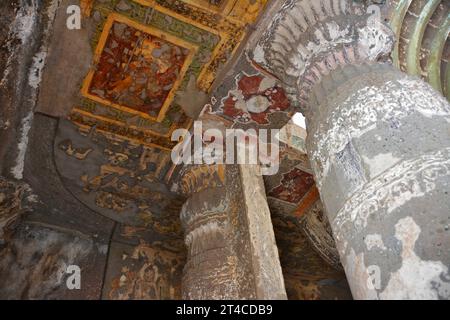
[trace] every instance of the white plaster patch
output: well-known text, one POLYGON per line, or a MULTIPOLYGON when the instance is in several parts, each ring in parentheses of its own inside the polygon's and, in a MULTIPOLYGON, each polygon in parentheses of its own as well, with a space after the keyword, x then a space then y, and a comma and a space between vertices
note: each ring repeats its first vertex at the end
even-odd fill
POLYGON ((57 10, 62 0, 52 0, 47 8, 47 12, 48 22, 45 28, 44 34, 46 35, 46 39, 41 46, 39 51, 33 58, 33 63, 29 75, 29 84, 33 89, 37 90, 40 84, 42 77, 42 72, 46 61, 48 48, 47 47, 47 43, 49 36, 51 28, 55 19, 57 10))
MULTIPOLYGON (((36 0, 31 0, 29 4, 20 6, 16 16, 10 27, 8 35, 8 41, 6 46, 10 52, 2 78, 0 81, 0 87, 4 85, 11 71, 11 64, 15 55, 20 48, 25 48, 31 40, 32 34, 37 22, 37 9, 38 5, 36 0), (21 46, 16 46, 13 50, 11 44, 14 39, 21 39, 21 46)), ((36 79, 30 78, 30 85, 34 88, 36 88, 36 81, 40 82, 40 72, 45 61, 46 51, 38 53, 35 57, 32 69, 36 70, 35 76, 37 75, 36 79)), ((49 22, 44 33, 48 35, 49 30, 56 15, 56 12, 61 0, 52 0, 48 6, 47 15, 49 19, 49 22)))
POLYGON ((246 108, 249 112, 258 114, 264 112, 271 106, 271 102, 264 96, 255 96, 251 98, 246 102, 246 108))
POLYGON ((33 64, 30 71, 29 78, 29 84, 32 88, 37 89, 38 89, 40 83, 42 78, 42 71, 45 64, 47 54, 44 50, 44 52, 40 52, 36 54, 33 58, 33 64))
POLYGON ((336 22, 332 21, 327 23, 326 24, 329 35, 330 35, 331 39, 335 39, 345 37, 348 33, 349 29, 348 27, 344 29, 341 30, 339 26, 336 22))
POLYGON ((435 300, 441 297, 450 298, 450 282, 444 282, 441 276, 448 276, 448 269, 441 261, 425 261, 418 257, 414 251, 415 244, 421 232, 420 228, 411 217, 407 217, 399 220, 395 227, 397 239, 402 242, 402 265, 398 271, 392 273, 388 285, 380 295, 381 299, 398 300, 410 299, 415 300, 435 300))
POLYGON ((264 51, 263 47, 259 44, 258 43, 253 52, 253 57, 254 61, 262 65, 264 65, 267 63, 265 59, 264 52, 264 51))
POLYGON ((353 249, 350 249, 350 253, 345 256, 343 263, 345 270, 348 282, 351 288, 351 291, 354 299, 361 300, 374 300, 378 299, 378 295, 374 287, 373 289, 371 275, 369 274, 369 270, 364 261, 364 252, 357 255, 353 249))
POLYGON ((380 234, 370 234, 365 237, 365 243, 368 250, 372 250, 374 248, 378 248, 382 250, 387 250, 387 249, 384 244, 382 238, 380 234))
POLYGON ((5 68, 3 72, 2 78, 0 82, 0 87, 4 85, 10 73, 11 69, 11 64, 20 47, 25 47, 28 43, 30 41, 30 37, 35 26, 37 21, 37 5, 35 0, 32 0, 29 5, 21 5, 14 20, 11 25, 8 34, 8 40, 6 44, 9 54, 5 68), (22 45, 13 47, 12 44, 14 39, 20 39, 22 45))
POLYGON ((364 56, 370 61, 375 61, 379 57, 383 55, 388 55, 391 51, 392 47, 394 43, 394 36, 391 30, 380 23, 375 25, 369 24, 366 27, 359 29, 359 36, 358 49, 360 56, 364 56))
POLYGON ((17 147, 18 149, 18 154, 16 160, 16 164, 11 170, 12 175, 15 179, 19 180, 23 179, 23 175, 25 156, 28 144, 29 138, 29 134, 34 116, 33 111, 30 111, 27 116, 22 119, 21 126, 21 133, 19 142, 17 147))
POLYGON ((376 212, 379 216, 379 219, 383 219, 383 215, 388 215, 411 200, 422 197, 436 189, 436 180, 450 175, 450 148, 445 148, 416 158, 404 161, 390 169, 371 182, 365 185, 364 189, 355 194, 349 199, 338 213, 332 223, 336 239, 340 241, 344 237, 340 234, 340 230, 346 230, 343 224, 351 224, 358 232, 366 227, 370 215, 376 212))
POLYGON ((21 39, 22 43, 23 44, 27 43, 32 33, 36 23, 37 19, 37 0, 31 0, 28 6, 21 6, 19 10, 15 20, 12 26, 12 30, 16 33, 19 39, 21 39))
POLYGON ((259 91, 262 92, 266 91, 267 90, 275 87, 276 85, 276 79, 269 77, 264 77, 259 86, 259 91))
POLYGON ((387 153, 385 154, 380 154, 371 159, 367 157, 363 156, 364 161, 367 166, 368 166, 370 174, 370 178, 374 178, 376 177, 402 160, 393 156, 392 153, 387 153))
POLYGON ((450 107, 447 100, 441 95, 436 95, 434 90, 429 84, 424 81, 421 81, 414 78, 406 77, 397 81, 405 88, 409 88, 409 95, 406 97, 410 103, 416 107, 417 111, 421 113, 424 116, 428 118, 443 116, 447 119, 447 122, 450 122, 450 107), (417 101, 428 101, 428 103, 417 103, 417 101))
POLYGON ((450 104, 421 80, 405 76, 402 80, 388 81, 383 87, 376 87, 368 86, 356 92, 335 108, 330 114, 320 125, 314 136, 317 145, 311 153, 312 163, 321 163, 322 171, 315 168, 318 186, 321 187, 322 182, 329 172, 334 155, 342 151, 351 140, 356 139, 375 129, 378 123, 390 123, 394 121, 401 127, 401 120, 412 114, 418 113, 426 117, 443 117, 450 123, 450 104))
MULTIPOLYGON (((17 147, 18 149, 18 153, 15 166, 11 170, 12 175, 19 180, 23 179, 23 175, 25 156, 28 145, 29 138, 28 136, 32 123, 34 117, 33 110, 30 110, 26 117, 22 119, 20 133, 20 139, 17 147)), ((47 39, 42 44, 40 50, 33 59, 33 64, 28 75, 28 83, 33 90, 31 96, 32 103, 35 103, 37 99, 37 91, 39 87, 42 75, 42 71, 45 64, 47 53, 47 39)), ((36 6, 35 1, 32 1, 32 6, 28 8, 30 17, 19 19, 21 23, 18 33, 22 41, 28 41, 36 22, 36 6)), ((53 0, 50 4, 47 10, 47 15, 49 19, 48 23, 46 26, 44 34, 48 37, 50 32, 49 31, 56 15, 56 12, 61 0, 53 0)))

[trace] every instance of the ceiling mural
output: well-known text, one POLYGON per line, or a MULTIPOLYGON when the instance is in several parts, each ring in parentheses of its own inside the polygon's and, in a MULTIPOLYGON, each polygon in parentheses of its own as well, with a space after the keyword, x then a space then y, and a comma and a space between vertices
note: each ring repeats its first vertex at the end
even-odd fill
POLYGON ((260 125, 269 124, 268 115, 277 112, 284 112, 290 108, 291 104, 283 89, 277 85, 275 80, 258 74, 251 76, 244 73, 236 76, 236 88, 230 91, 228 95, 224 98, 218 111, 222 113, 225 117, 243 124, 254 122, 260 125))
MULTIPOLYGON (((179 128, 189 128, 193 120, 185 115, 177 97, 184 92, 193 80, 197 90, 208 94, 222 67, 235 55, 237 47, 244 38, 247 24, 253 23, 266 1, 156 1, 133 0, 87 1, 83 1, 83 12, 93 25, 93 31, 83 41, 88 42, 93 54, 80 84, 80 94, 69 102, 74 104, 67 118, 59 121, 53 148, 56 167, 66 189, 89 209, 115 222, 105 275, 105 285, 102 296, 108 299, 162 299, 179 297, 182 269, 185 257, 183 234, 178 216, 184 199, 173 193, 165 182, 172 173, 171 150, 175 143, 170 140, 173 131, 179 128)), ((54 76, 58 70, 51 70, 54 76)), ((266 94, 268 88, 259 94, 266 94)))
MULTIPOLYGON (((0 227, 11 223, 22 210, 21 199, 25 197, 27 214, 20 214, 22 226, 13 234, 0 235, 14 239, 0 255, 5 262, 0 265, 0 278, 20 296, 34 298, 62 295, 63 290, 47 271, 46 261, 60 261, 70 258, 87 271, 86 284, 76 297, 115 299, 175 299, 181 297, 181 281, 187 251, 179 215, 192 183, 206 188, 223 185, 225 171, 220 166, 214 179, 207 181, 208 166, 194 170, 174 167, 170 153, 176 142, 171 141, 172 131, 181 128, 191 128, 193 121, 185 110, 186 100, 197 92, 204 95, 206 102, 197 104, 206 107, 202 116, 230 128, 278 128, 289 121, 295 112, 295 107, 280 81, 257 67, 241 46, 269 0, 79 0, 84 17, 82 30, 74 32, 66 28, 66 9, 71 0, 61 0, 49 40, 48 61, 39 90, 39 102, 31 131, 25 174, 35 195, 29 198, 27 188, 0 181, 0 191, 12 195, 3 202, 18 209, 0 221, 0 227), (31 269, 43 287, 32 285, 36 280, 31 278, 14 284, 11 279, 22 278, 31 269), (76 245, 76 256, 70 256, 69 248, 76 245)), ((334 244, 329 232, 306 155, 287 143, 281 143, 281 163, 279 173, 264 178, 265 186, 289 297, 293 299, 348 298, 349 293, 342 271, 334 265, 333 254, 334 244)))
POLYGON ((160 122, 164 119, 166 112, 173 100, 174 93, 178 89, 187 69, 191 63, 198 47, 156 29, 144 27, 125 17, 117 14, 110 14, 104 28, 96 50, 95 60, 96 64, 87 77, 82 90, 84 96, 97 102, 131 113, 135 113, 141 117, 160 122))
POLYGON ((232 58, 238 46, 245 37, 247 25, 253 23, 265 5, 266 1, 236 0, 209 1, 201 0, 174 1, 160 0, 114 0, 109 2, 85 0, 82 11, 96 22, 95 33, 91 40, 92 47, 95 52, 91 69, 85 79, 82 89, 83 97, 78 105, 74 107, 68 118, 86 133, 93 127, 100 132, 145 145, 171 151, 175 144, 170 138, 173 131, 178 128, 189 128, 193 122, 183 112, 175 97, 183 92, 191 79, 195 79, 198 89, 206 93, 210 91, 212 85, 224 64, 232 58))
MULTIPOLYGON (((392 62, 407 73, 419 75, 444 94, 450 94, 448 25, 450 0, 180 0, 17 0, 0 2, 2 13, 0 20, 0 68, 3 72, 0 88, 0 299, 173 299, 206 297, 283 298, 308 300, 352 298, 328 217, 346 198, 340 196, 350 178, 336 175, 328 180, 344 187, 318 191, 315 180, 317 165, 311 166, 307 149, 315 145, 311 135, 307 141, 307 125, 312 128, 306 101, 319 102, 328 97, 321 92, 339 77, 352 77, 360 61, 372 61, 382 52, 377 76, 391 68, 387 63, 390 44, 396 36, 392 62), (189 129, 194 142, 174 151, 179 142, 171 139, 177 129, 189 129), (78 266, 82 272, 81 289, 69 287, 69 267, 78 266), (369 14, 379 7, 380 20, 392 25, 392 36, 369 14), (246 158, 253 163, 252 151, 258 152, 260 166, 231 165, 246 158), (259 177, 266 159, 277 172, 259 177), (339 73, 324 76, 341 64, 350 66, 339 73), (254 150, 252 132, 257 132, 261 139, 254 150), (228 164, 213 163, 224 155, 228 164), (321 83, 311 99, 313 84, 321 83), (278 59, 287 55, 293 59, 278 59)), ((371 251, 370 259, 377 260, 376 244, 381 236, 377 234, 365 238, 347 258, 371 251)), ((379 275, 375 267, 369 273, 374 285, 379 275)), ((347 274, 366 268, 364 260, 360 268, 346 268, 347 274)), ((376 164, 384 159, 367 158, 376 164)), ((398 131, 397 124, 386 128, 398 131)), ((377 144, 387 146, 381 137, 377 144)), ((366 148, 367 155, 376 149, 366 148)))

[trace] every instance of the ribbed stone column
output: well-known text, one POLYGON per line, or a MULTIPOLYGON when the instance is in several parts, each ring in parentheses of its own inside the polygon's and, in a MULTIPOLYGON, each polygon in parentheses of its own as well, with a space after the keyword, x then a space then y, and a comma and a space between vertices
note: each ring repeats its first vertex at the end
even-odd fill
POLYGON ((182 184, 185 194, 190 195, 183 207, 180 215, 185 234, 185 241, 188 251, 188 257, 184 272, 182 289, 183 293, 183 299, 231 299, 240 296, 237 275, 237 259, 232 245, 228 215, 230 207, 225 188, 225 170, 223 166, 197 166, 189 169, 183 177, 182 184))
POLYGON ((286 297, 282 273, 263 184, 261 176, 256 175, 251 168, 234 165, 198 165, 185 168, 181 184, 182 191, 188 196, 181 213, 181 219, 185 233, 185 241, 188 251, 187 261, 184 271, 182 286, 183 299, 285 299, 286 297))
POLYGON ((360 299, 425 299, 450 298, 450 125, 450 106, 446 100, 421 80, 404 75, 390 65, 376 65, 350 66, 334 71, 317 86, 311 104, 311 115, 308 119, 308 132, 307 147, 319 190, 331 224, 342 262, 355 298, 360 299))
POLYGON ((364 14, 365 8, 361 6, 354 7, 351 1, 299 1, 285 1, 279 9, 270 25, 269 31, 261 39, 256 47, 254 58, 258 63, 283 79, 307 118, 307 147, 319 191, 326 210, 354 298, 361 299, 450 299, 450 105, 444 98, 421 80, 404 75, 389 65, 376 63, 388 53, 392 45, 391 36, 383 25, 364 14))

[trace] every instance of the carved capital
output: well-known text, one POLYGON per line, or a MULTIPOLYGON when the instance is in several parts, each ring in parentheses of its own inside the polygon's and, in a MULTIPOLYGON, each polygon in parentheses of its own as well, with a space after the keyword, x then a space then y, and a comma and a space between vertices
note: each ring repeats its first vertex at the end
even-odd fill
POLYGON ((182 169, 181 175, 182 177, 180 182, 181 192, 186 196, 208 189, 225 186, 225 165, 189 165, 182 169))
POLYGON ((345 0, 287 0, 274 17, 270 26, 257 44, 253 54, 253 59, 261 66, 284 81, 286 89, 303 110, 307 110, 310 95, 315 85, 320 83, 330 72, 345 65, 363 62, 376 61, 389 56, 394 43, 394 36, 391 30, 375 17, 363 4, 345 0))

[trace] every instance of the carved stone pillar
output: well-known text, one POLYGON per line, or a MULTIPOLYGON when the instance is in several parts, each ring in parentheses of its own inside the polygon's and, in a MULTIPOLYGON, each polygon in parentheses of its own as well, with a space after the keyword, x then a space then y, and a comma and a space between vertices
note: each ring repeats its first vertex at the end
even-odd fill
POLYGON ((182 289, 183 293, 183 299, 218 299, 239 296, 239 289, 236 283, 236 260, 231 243, 227 238, 230 228, 227 215, 229 208, 225 187, 225 170, 223 166, 196 166, 188 169, 184 176, 182 182, 183 193, 190 196, 184 205, 180 216, 185 233, 185 242, 188 252, 188 257, 184 272, 182 289))
POLYGON ((404 75, 390 65, 375 63, 390 51, 392 43, 388 30, 371 16, 366 15, 364 6, 353 6, 352 1, 300 0, 286 2, 281 5, 269 29, 259 42, 254 57, 257 62, 284 80, 296 97, 307 119, 307 148, 319 191, 326 210, 354 298, 359 299, 450 299, 450 104, 422 80, 404 75))
POLYGON ((350 66, 332 72, 316 90, 316 95, 311 104, 313 111, 308 120, 308 136, 307 147, 319 190, 331 224, 338 248, 354 297, 361 299, 426 299, 450 298, 450 231, 450 106, 446 100, 421 80, 406 76, 388 65, 367 65, 363 66, 350 66))
POLYGON ((244 180, 250 180, 247 169, 229 165, 198 165, 184 169, 181 188, 188 198, 182 209, 181 219, 185 232, 185 241, 188 251, 188 257, 184 272, 182 288, 184 299, 285 299, 286 295, 274 236, 262 181, 251 182, 254 194, 250 195, 244 180), (248 198, 259 199, 258 207, 248 198))

